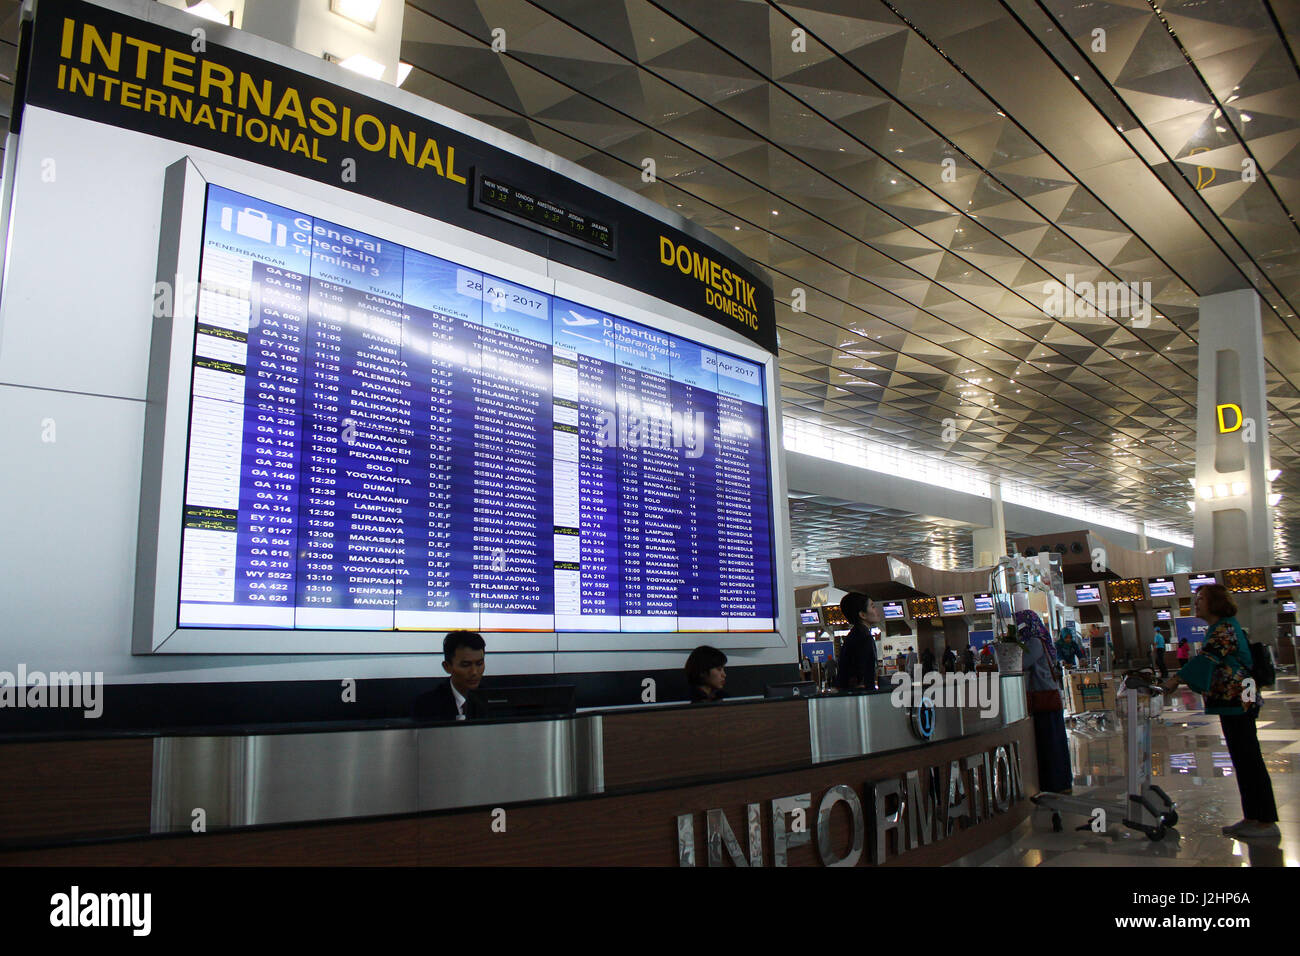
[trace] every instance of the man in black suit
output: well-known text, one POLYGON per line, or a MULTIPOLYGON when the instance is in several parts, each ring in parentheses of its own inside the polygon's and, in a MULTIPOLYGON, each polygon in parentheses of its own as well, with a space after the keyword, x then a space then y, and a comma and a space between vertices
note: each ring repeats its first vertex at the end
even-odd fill
POLYGON ((845 618, 853 625, 853 629, 843 638, 836 685, 842 690, 866 689, 873 692, 876 688, 876 664, 877 658, 874 641, 870 632, 871 627, 879 625, 882 619, 881 608, 866 595, 858 593, 848 593, 842 600, 840 606, 845 618))
POLYGON ((485 669, 485 642, 481 635, 475 632, 460 630, 448 633, 443 641, 444 659, 442 666, 450 679, 432 691, 418 696, 413 704, 412 717, 418 720, 463 720, 487 717, 487 701, 478 689, 485 669))

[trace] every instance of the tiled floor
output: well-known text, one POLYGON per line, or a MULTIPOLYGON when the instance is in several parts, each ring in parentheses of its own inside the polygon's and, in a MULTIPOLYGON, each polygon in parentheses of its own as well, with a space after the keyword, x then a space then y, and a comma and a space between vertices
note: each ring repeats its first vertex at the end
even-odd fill
MULTIPOLYGON (((1220 828, 1242 818, 1240 799, 1218 718, 1204 714, 1199 696, 1182 689, 1173 695, 1152 727, 1153 783, 1164 790, 1177 805, 1178 823, 1161 841, 1153 842, 1145 834, 1125 827, 1111 812, 1106 833, 1076 830, 1086 817, 1062 814, 1063 832, 1052 832, 1051 811, 1041 808, 1011 834, 954 864, 968 866, 1300 866, 1300 683, 1295 676, 1280 673, 1275 690, 1266 691, 1258 724, 1260 743, 1271 778, 1279 815, 1280 839, 1239 841, 1220 835, 1220 828)), ((1068 732, 1075 776, 1074 794, 1085 802, 1123 788, 1126 765, 1126 736, 1122 722, 1112 719, 1104 728, 1082 727, 1068 732)))

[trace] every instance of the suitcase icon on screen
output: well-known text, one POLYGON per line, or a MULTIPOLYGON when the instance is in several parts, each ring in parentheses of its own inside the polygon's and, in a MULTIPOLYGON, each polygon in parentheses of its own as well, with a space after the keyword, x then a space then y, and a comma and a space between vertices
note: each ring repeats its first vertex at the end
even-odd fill
POLYGON ((259 210, 248 208, 241 209, 235 217, 232 207, 224 207, 222 211, 221 224, 223 229, 230 231, 233 216, 234 220, 234 231, 240 235, 263 242, 272 242, 272 222, 266 214, 259 210))

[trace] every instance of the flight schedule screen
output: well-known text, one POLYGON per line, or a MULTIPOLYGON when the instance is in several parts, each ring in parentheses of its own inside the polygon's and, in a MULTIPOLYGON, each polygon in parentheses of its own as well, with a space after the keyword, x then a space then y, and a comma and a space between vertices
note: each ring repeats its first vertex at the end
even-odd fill
POLYGON ((179 620, 182 627, 631 631, 766 631, 776 626, 764 369, 757 363, 310 215, 209 184, 205 215, 186 469, 179 620))

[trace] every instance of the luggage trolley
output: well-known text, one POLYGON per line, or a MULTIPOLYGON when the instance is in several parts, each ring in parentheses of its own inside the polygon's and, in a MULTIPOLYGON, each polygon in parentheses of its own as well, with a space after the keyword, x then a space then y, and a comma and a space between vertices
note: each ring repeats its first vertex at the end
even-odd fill
MULTIPOLYGON (((1175 804, 1161 788, 1151 783, 1151 729, 1153 719, 1160 714, 1162 689, 1134 671, 1125 675, 1122 692, 1125 702, 1127 748, 1126 788, 1124 793, 1100 791, 1089 797, 1044 793, 1032 798, 1036 804, 1051 810, 1053 831, 1062 831, 1061 812, 1091 817, 1094 809, 1100 807, 1106 811, 1108 818, 1113 814, 1120 816, 1125 826, 1144 832, 1151 841, 1162 840, 1168 828, 1175 826, 1178 820, 1175 804)), ((1090 820, 1075 829, 1086 830, 1092 825, 1090 820)))

